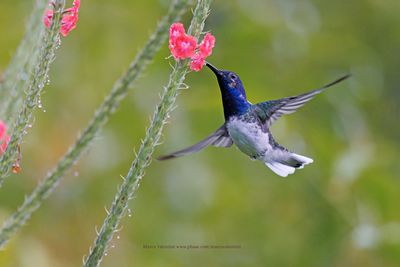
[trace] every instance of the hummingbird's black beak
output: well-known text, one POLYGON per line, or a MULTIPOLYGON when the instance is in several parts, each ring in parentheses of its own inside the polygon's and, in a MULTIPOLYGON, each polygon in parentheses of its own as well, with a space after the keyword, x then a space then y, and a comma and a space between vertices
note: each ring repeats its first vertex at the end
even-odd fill
POLYGON ((221 74, 221 71, 214 66, 208 62, 206 62, 207 67, 208 67, 218 76, 222 75, 221 74))

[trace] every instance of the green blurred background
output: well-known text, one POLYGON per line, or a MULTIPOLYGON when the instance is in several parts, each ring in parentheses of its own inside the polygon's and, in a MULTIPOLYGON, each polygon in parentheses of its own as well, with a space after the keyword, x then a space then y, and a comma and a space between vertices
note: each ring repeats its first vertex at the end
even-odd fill
MULTIPOLYGON (((285 179, 278 177, 261 163, 252 161, 236 149, 209 148, 198 154, 167 162, 154 161, 147 171, 137 196, 131 203, 132 214, 123 219, 123 227, 101 266, 400 266, 400 229, 399 100, 400 2, 392 0, 325 1, 317 0, 237 0, 233 1, 214 1, 206 27, 217 37, 217 43, 210 61, 218 67, 233 70, 241 74, 251 103, 298 94, 320 86, 348 72, 353 74, 352 78, 329 90, 296 113, 279 120, 272 129, 277 141, 296 152, 314 158, 315 162, 285 179), (145 245, 240 245, 235 249, 148 249, 145 245)), ((132 1, 126 0, 82 0, 78 27, 63 41, 50 75, 51 82, 42 98, 44 108, 36 112, 34 125, 23 143, 22 173, 9 178, 0 190, 0 220, 8 217, 63 154, 92 115, 117 78, 121 75, 168 8, 169 0, 132 1)), ((80 266, 95 236, 95 226, 100 226, 121 180, 120 176, 126 173, 143 136, 151 114, 170 72, 167 44, 151 64, 89 150, 40 209, 0 254, 0 266, 80 266)), ((208 69, 192 74, 185 81, 191 88, 182 92, 178 100, 178 106, 164 132, 163 143, 154 154, 158 155, 189 145, 215 130, 223 121, 220 93, 214 76, 208 69)), ((24 25, 33 3, 25 0, 0 0, 0 71, 4 71, 24 32, 24 25)), ((182 20, 188 26, 190 13, 182 20)))

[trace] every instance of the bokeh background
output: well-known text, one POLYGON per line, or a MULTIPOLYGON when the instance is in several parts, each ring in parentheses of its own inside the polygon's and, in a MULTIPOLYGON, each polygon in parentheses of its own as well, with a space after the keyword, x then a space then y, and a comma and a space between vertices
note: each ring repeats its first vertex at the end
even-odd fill
MULTIPOLYGON (((400 2, 392 0, 323 1, 317 0, 246 0, 220 1, 213 1, 211 13, 206 26, 218 39, 210 61, 218 67, 233 70, 241 75, 251 103, 298 94, 320 86, 346 73, 353 73, 352 78, 328 90, 294 114, 280 119, 271 129, 279 142, 294 151, 314 158, 315 162, 285 179, 276 176, 260 162, 251 161, 236 149, 209 148, 195 155, 168 162, 154 162, 148 169, 137 196, 130 204, 131 212, 122 222, 123 227, 101 266, 400 266, 400 165, 399 86, 400 2), (143 248, 158 245, 168 246, 187 245, 237 245, 236 249, 175 249, 143 248)), ((9 178, 0 190, 0 220, 9 216, 62 155, 88 121, 117 78, 121 75, 168 8, 169 0, 128 1, 82 0, 78 27, 63 41, 50 75, 51 82, 42 98, 43 109, 36 112, 34 126, 28 134, 22 147, 23 154, 22 173, 9 178)), ((0 254, 0 266, 80 266, 95 236, 95 226, 100 226, 121 180, 120 176, 126 173, 143 136, 151 114, 170 72, 167 45, 162 49, 89 150, 40 209, 0 254)), ((155 156, 192 144, 216 129, 223 121, 220 93, 213 73, 205 69, 187 76, 188 90, 183 91, 155 156)), ((0 70, 5 69, 24 32, 24 25, 34 1, 23 0, 1 0, 0 5, 0 70)), ((190 18, 189 13, 183 20, 187 26, 190 18)))

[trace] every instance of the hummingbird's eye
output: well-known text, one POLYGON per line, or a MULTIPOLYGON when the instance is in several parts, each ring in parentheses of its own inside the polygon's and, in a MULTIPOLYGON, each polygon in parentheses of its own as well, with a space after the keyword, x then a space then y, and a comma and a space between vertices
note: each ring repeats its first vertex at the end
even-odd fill
POLYGON ((229 75, 232 80, 236 80, 237 78, 238 77, 234 74, 232 73, 229 75))

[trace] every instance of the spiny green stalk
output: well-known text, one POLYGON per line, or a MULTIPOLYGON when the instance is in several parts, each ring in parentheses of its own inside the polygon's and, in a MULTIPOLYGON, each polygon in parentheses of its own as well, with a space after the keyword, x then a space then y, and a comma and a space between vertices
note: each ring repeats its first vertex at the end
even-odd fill
POLYGON ((9 172, 19 153, 19 146, 21 143, 23 137, 30 126, 29 124, 31 121, 35 108, 40 105, 40 96, 47 79, 50 66, 54 59, 56 50, 60 44, 60 36, 59 32, 61 24, 61 19, 64 6, 64 0, 56 0, 54 3, 54 11, 53 22, 49 30, 45 31, 43 38, 44 38, 43 46, 40 49, 39 58, 38 63, 30 77, 30 84, 26 93, 26 97, 14 124, 13 131, 10 141, 4 154, 0 160, 0 186, 1 186, 9 172))
MULTIPOLYGON (((113 236, 117 229, 121 219, 126 212, 128 205, 128 201, 133 197, 139 186, 144 173, 145 168, 150 164, 153 151, 158 144, 164 126, 174 106, 179 90, 183 85, 185 77, 188 72, 188 61, 181 61, 176 63, 170 77, 168 84, 164 89, 160 103, 157 105, 145 137, 124 181, 114 198, 111 209, 106 218, 94 243, 94 247, 90 250, 90 254, 84 262, 84 267, 94 267, 99 266, 113 236)), ((198 39, 203 29, 205 19, 208 15, 210 0, 198 0, 194 13, 190 28, 189 33, 193 35, 198 39)))
POLYGON ((42 36, 44 28, 42 23, 42 19, 45 8, 48 4, 48 0, 36 0, 36 3, 27 22, 26 27, 25 34, 17 49, 0 82, 0 118, 7 123, 12 122, 12 115, 22 100, 22 95, 29 81, 29 74, 32 73, 34 68, 37 63, 39 47, 41 47, 44 39, 39 37, 42 36))
POLYGON ((161 20, 156 29, 144 47, 131 64, 126 72, 114 85, 110 93, 95 113, 87 127, 79 137, 75 143, 64 156, 60 160, 54 170, 47 175, 27 198, 14 214, 7 219, 0 230, 0 248, 4 247, 9 240, 24 224, 56 187, 61 179, 88 146, 126 95, 128 90, 132 84, 140 75, 154 57, 156 53, 164 42, 168 34, 169 25, 178 20, 190 5, 191 0, 175 0, 171 6, 167 15, 161 20))

